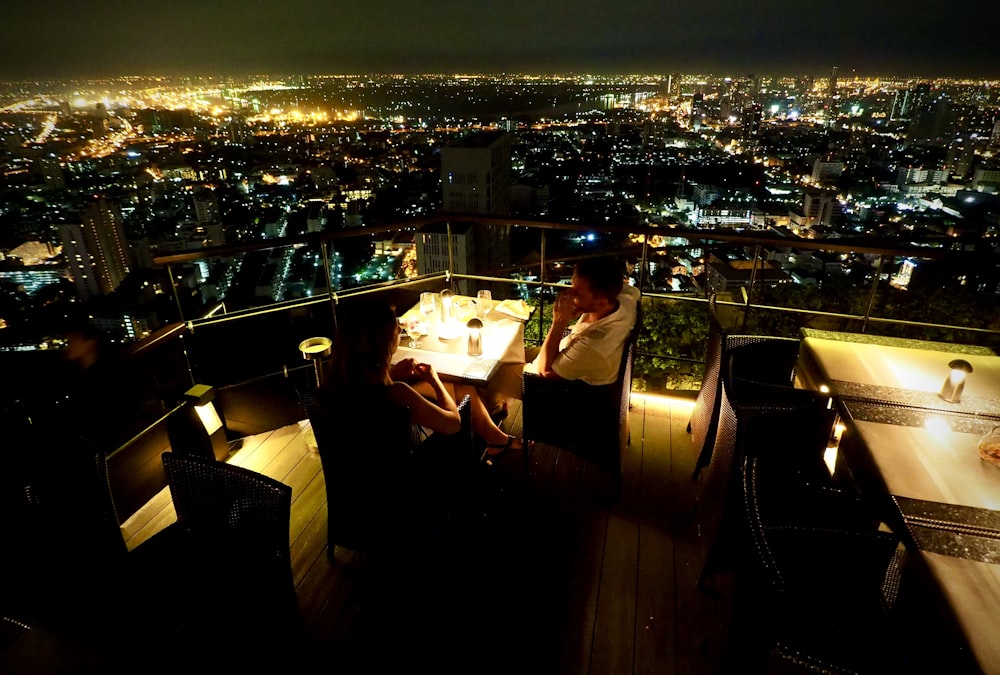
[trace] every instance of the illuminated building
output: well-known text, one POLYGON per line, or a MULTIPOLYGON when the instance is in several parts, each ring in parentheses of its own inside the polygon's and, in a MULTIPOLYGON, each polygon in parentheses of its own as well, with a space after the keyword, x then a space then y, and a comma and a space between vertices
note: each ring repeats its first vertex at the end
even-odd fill
POLYGON ((79 296, 83 299, 109 294, 116 289, 131 269, 131 253, 123 230, 120 213, 116 207, 99 198, 87 206, 81 215, 81 223, 60 226, 64 253, 79 296))
MULTIPOLYGON (((513 137, 506 132, 480 132, 468 134, 456 143, 442 148, 441 165, 443 207, 446 212, 497 215, 509 215, 512 178, 511 146, 513 137)), ((476 265, 469 269, 497 270, 507 266, 510 256, 510 241, 509 226, 487 225, 476 229, 471 233, 475 240, 468 245, 476 265)), ((430 269, 429 263, 421 261, 421 245, 418 241, 417 250, 419 272, 437 271, 444 268, 430 269)), ((456 261, 456 269, 460 263, 456 261)))

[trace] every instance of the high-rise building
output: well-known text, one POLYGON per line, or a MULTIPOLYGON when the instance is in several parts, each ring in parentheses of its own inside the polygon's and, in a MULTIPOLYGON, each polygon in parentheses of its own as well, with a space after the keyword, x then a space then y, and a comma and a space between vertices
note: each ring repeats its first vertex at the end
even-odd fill
POLYGON ((69 270, 81 299, 108 294, 115 290, 129 273, 131 266, 131 252, 125 236, 120 213, 116 206, 98 198, 82 211, 80 224, 69 224, 61 226, 61 237, 69 270))
MULTIPOLYGON (((508 132, 493 131, 468 134, 459 141, 442 149, 441 170, 444 212, 467 213, 499 216, 509 215, 512 178, 511 148, 513 137, 508 132)), ((483 272, 497 271, 508 265, 510 256, 510 225, 486 225, 475 228, 471 233, 473 238, 468 247, 473 251, 476 270, 483 272)), ((438 271, 443 268, 431 269, 431 262, 420 258, 421 246, 417 244, 418 270, 422 273, 438 271)), ((454 273, 471 273, 476 271, 459 269, 465 259, 456 259, 454 273)), ((444 233, 428 233, 429 237, 445 237, 444 233)))
POLYGON ((743 107, 742 116, 742 132, 744 149, 749 153, 754 154, 760 150, 761 142, 761 127, 763 116, 763 107, 758 101, 752 101, 743 107))
POLYGON ((834 214, 835 208, 836 195, 834 191, 815 189, 809 189, 804 192, 802 208, 805 218, 805 226, 810 227, 817 225, 829 225, 834 214))
POLYGON ((509 215, 509 194, 511 182, 511 150, 512 136, 504 132, 480 132, 467 135, 460 142, 443 147, 441 165, 443 193, 443 209, 448 212, 499 215, 509 215))
POLYGON ((993 126, 990 138, 989 145, 992 148, 1000 148, 1000 118, 998 118, 993 126))
POLYGON ((220 220, 218 202, 213 193, 209 191, 204 190, 197 193, 193 196, 193 202, 195 213, 195 220, 200 225, 211 223, 218 223, 220 220))

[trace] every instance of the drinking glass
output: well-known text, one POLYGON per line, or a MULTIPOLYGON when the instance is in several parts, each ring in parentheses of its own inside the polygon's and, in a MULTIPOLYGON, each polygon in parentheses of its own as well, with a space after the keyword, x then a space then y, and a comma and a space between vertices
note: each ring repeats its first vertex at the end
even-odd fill
POLYGON ((420 341, 427 333, 427 326, 426 321, 412 320, 409 325, 407 331, 411 339, 410 347, 415 348, 420 347, 420 341))
POLYGON ((435 310, 436 305, 435 298, 435 294, 432 292, 422 292, 420 295, 420 303, 419 305, 420 311, 428 321, 435 310))
POLYGON ((485 318, 492 308, 492 300, 491 291, 487 290, 481 290, 477 292, 477 311, 480 318, 485 318))
POLYGON ((399 321, 401 330, 401 334, 408 335, 411 340, 407 346, 411 348, 417 348, 419 345, 418 340, 419 334, 418 329, 419 323, 417 320, 410 318, 400 318, 399 321))

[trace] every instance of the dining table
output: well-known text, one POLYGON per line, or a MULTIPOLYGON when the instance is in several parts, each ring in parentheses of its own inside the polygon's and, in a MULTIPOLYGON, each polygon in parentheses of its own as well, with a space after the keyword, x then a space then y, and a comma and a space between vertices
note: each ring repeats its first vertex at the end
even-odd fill
POLYGON ((433 365, 442 379, 483 387, 492 386, 506 367, 520 368, 525 363, 524 326, 534 311, 534 307, 519 299, 498 301, 488 300, 489 306, 480 312, 482 300, 457 294, 450 298, 450 308, 445 307, 440 294, 436 292, 434 310, 428 314, 422 313, 419 301, 399 317, 402 326, 414 321, 418 324, 419 337, 417 346, 408 346, 408 340, 404 335, 391 363, 408 358, 433 365), (478 332, 478 349, 469 348, 473 332, 478 332), (470 327, 469 321, 478 320, 482 327, 470 327))
POLYGON ((804 329, 796 375, 797 386, 829 393, 844 426, 838 450, 854 484, 905 543, 918 588, 946 618, 937 617, 953 641, 955 658, 968 659, 970 672, 1000 673, 1000 643, 993 631, 1000 623, 1000 466, 980 457, 978 444, 1000 425, 1000 355, 979 346, 804 329), (957 401, 946 381, 956 360, 969 368, 957 401))

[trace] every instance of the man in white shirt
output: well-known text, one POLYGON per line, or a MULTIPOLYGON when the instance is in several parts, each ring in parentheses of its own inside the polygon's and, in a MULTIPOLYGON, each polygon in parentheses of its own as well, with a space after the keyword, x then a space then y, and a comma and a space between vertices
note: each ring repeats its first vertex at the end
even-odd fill
POLYGON ((536 371, 542 378, 580 380, 593 385, 610 384, 617 378, 622 351, 636 320, 639 292, 634 287, 624 284, 622 272, 613 260, 606 258, 594 258, 581 261, 576 265, 570 288, 559 294, 553 308, 553 321, 537 357, 525 368, 536 371), (577 319, 569 334, 562 337, 572 321, 577 319))

